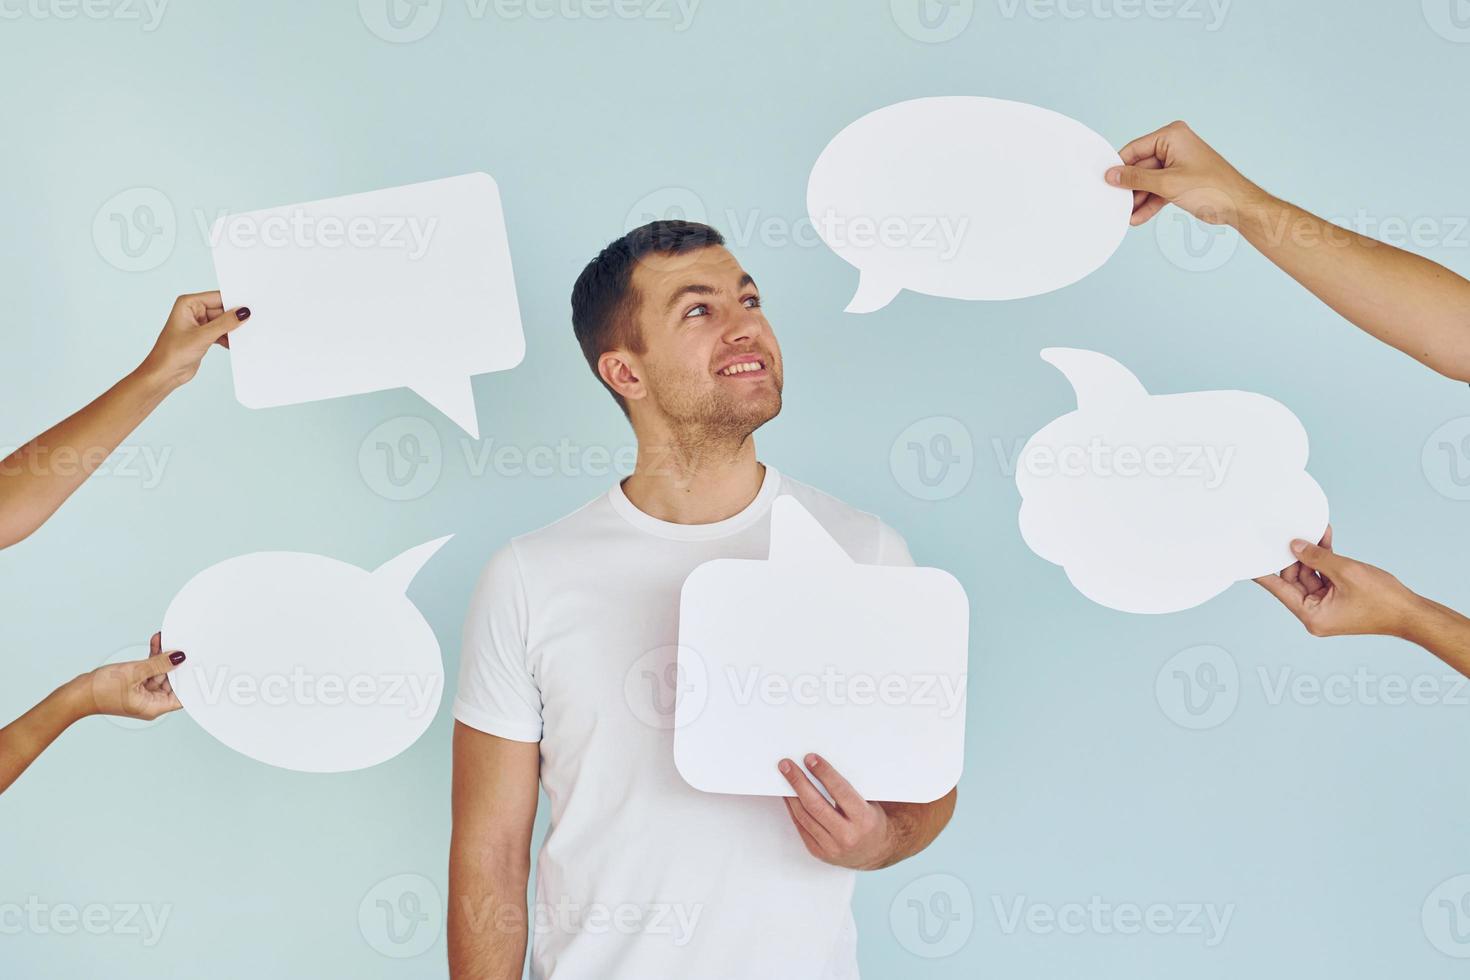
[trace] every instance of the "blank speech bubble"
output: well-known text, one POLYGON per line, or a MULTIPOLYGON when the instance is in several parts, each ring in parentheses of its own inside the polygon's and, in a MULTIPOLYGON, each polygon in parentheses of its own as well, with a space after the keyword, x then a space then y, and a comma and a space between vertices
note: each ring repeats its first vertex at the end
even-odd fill
POLYGON ((781 496, 772 504, 770 560, 717 559, 700 565, 686 578, 681 596, 674 746, 676 767, 687 783, 706 792, 791 797, 792 789, 775 767, 782 757, 800 762, 809 751, 823 755, 868 800, 929 802, 944 796, 959 780, 963 761, 969 606, 962 585, 940 569, 856 564, 794 497, 781 496))
POLYGON ((1265 395, 1229 390, 1151 396, 1133 374, 1112 358, 1087 350, 1048 348, 1040 356, 1061 370, 1076 391, 1078 408, 1046 425, 1028 440, 1017 463, 1016 484, 1023 500, 1019 520, 1024 541, 1038 556, 1063 567, 1077 590, 1100 605, 1132 613, 1169 613, 1200 605, 1239 581, 1277 572, 1295 561, 1288 544, 1295 538, 1318 541, 1328 525, 1328 502, 1321 488, 1306 471, 1309 438, 1292 411, 1265 395))
POLYGON ((1073 283, 1099 268, 1114 253, 1129 227, 1132 192, 1105 184, 1104 172, 1122 161, 1104 138, 1067 116, 1028 104, 984 97, 951 96, 915 99, 876 110, 846 127, 826 146, 810 173, 807 196, 808 215, 830 248, 860 271, 859 286, 846 311, 863 314, 883 308, 904 289, 936 296, 970 300, 1006 300, 1041 294, 1073 283))
POLYGON ((479 431, 471 380, 472 375, 511 369, 523 360, 525 345, 499 192, 489 174, 475 173, 398 187, 222 217, 210 232, 214 262, 225 306, 248 305, 253 314, 247 326, 231 335, 231 362, 237 399, 248 408, 266 408, 403 387, 410 388, 477 439, 479 431))
POLYGON ((251 758, 284 769, 317 773, 355 771, 389 760, 413 744, 433 720, 442 698, 444 672, 437 638, 404 592, 422 567, 450 538, 446 536, 409 549, 371 573, 335 559, 295 552, 260 552, 230 559, 200 572, 180 590, 165 613, 162 631, 166 649, 183 649, 188 659, 168 676, 189 715, 220 742, 251 758))

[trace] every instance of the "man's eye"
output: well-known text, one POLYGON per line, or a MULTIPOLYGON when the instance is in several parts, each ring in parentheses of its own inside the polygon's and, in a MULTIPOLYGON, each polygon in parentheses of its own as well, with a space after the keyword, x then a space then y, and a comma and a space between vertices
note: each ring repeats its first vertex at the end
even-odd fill
POLYGON ((762 304, 759 296, 752 295, 745 299, 744 304, 748 310, 749 309, 760 308, 762 304))
POLYGON ((708 308, 706 304, 700 304, 693 307, 685 313, 685 318, 690 318, 697 315, 702 316, 708 314, 708 308))

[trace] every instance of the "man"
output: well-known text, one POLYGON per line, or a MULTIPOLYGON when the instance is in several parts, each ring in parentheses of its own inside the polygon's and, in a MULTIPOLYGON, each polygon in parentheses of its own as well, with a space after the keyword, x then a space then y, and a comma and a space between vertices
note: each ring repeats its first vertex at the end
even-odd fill
POLYGON ((590 366, 631 421, 639 447, 634 475, 560 522, 514 540, 492 558, 478 584, 465 627, 456 715, 448 940, 453 978, 520 978, 527 941, 526 885, 538 779, 551 802, 550 828, 539 855, 530 975, 558 980, 633 978, 850 978, 858 976, 850 902, 856 870, 886 867, 927 847, 953 814, 955 791, 931 805, 865 802, 820 756, 774 760, 796 795, 786 799, 706 794, 685 785, 675 768, 668 702, 677 683, 655 692, 646 681, 675 678, 680 586, 695 566, 714 558, 766 558, 771 503, 781 493, 795 496, 858 563, 912 565, 902 538, 878 520, 758 463, 752 435, 781 410, 783 360, 754 281, 707 225, 667 220, 643 226, 611 244, 584 269, 571 294, 574 330, 590 366), (829 803, 802 765, 836 802, 829 803))
MULTIPOLYGON (((1107 171, 1108 182, 1134 191, 1133 225, 1144 224, 1171 202, 1207 223, 1231 225, 1266 257, 1359 328, 1452 379, 1470 383, 1470 282, 1432 261, 1331 224, 1294 205, 1272 197, 1240 173, 1182 122, 1176 122, 1127 144, 1119 153, 1125 165, 1107 171)), ((1421 645, 1463 674, 1470 675, 1470 618, 1414 593, 1386 571, 1333 552, 1331 529, 1318 545, 1296 540, 1291 547, 1300 560, 1278 574, 1257 579, 1314 635, 1376 634, 1398 636, 1421 645)))

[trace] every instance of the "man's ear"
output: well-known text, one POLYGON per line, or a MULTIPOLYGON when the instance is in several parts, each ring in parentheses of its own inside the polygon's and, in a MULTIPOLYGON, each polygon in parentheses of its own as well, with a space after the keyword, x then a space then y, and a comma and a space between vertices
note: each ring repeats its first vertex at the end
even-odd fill
POLYGON ((598 372, 603 381, 615 392, 626 401, 636 401, 646 396, 647 390, 640 376, 641 369, 634 356, 621 349, 604 352, 598 359, 598 372))

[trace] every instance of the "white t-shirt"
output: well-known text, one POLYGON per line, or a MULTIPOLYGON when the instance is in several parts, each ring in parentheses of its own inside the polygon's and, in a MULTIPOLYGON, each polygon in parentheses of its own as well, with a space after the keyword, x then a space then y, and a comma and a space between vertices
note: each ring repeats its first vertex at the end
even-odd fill
POLYGON ((660 521, 635 508, 618 486, 555 524, 514 539, 492 557, 478 583, 465 624, 455 719, 505 739, 540 742, 541 778, 551 809, 549 830, 538 857, 531 941, 531 976, 537 980, 700 980, 717 977, 756 980, 849 980, 858 976, 851 902, 854 872, 821 862, 806 851, 781 799, 704 793, 684 783, 674 766, 672 721, 680 589, 693 568, 715 558, 765 559, 769 552, 769 512, 776 496, 790 493, 859 564, 913 565, 903 539, 878 519, 767 468, 758 495, 744 511, 711 525, 681 525, 660 521))

